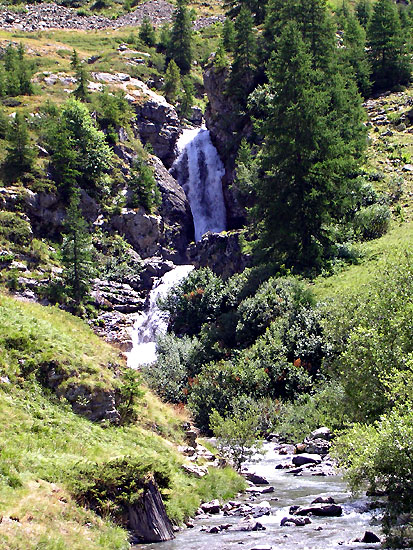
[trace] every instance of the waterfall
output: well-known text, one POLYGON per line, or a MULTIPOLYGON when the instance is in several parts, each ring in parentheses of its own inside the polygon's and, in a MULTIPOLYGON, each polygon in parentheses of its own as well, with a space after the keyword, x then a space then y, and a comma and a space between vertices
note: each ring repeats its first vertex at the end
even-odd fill
POLYGON ((209 231, 214 232, 220 232, 226 229, 226 213, 222 188, 222 178, 225 172, 223 164, 211 140, 209 132, 205 127, 193 129, 185 129, 179 139, 177 144, 180 154, 171 169, 172 174, 184 190, 190 204, 194 222, 196 241, 200 240, 202 236, 209 231))
MULTIPOLYGON (((226 229, 226 214, 222 188, 222 180, 225 170, 217 152, 211 141, 209 131, 204 127, 184 130, 178 142, 179 157, 171 168, 171 172, 186 193, 192 212, 195 230, 195 238, 198 242, 207 231, 220 232, 226 229)), ((156 335, 167 332, 168 320, 168 314, 160 310, 157 305, 158 298, 163 297, 193 269, 193 265, 184 265, 177 267, 164 275, 157 283, 149 294, 149 305, 146 311, 139 315, 134 325, 132 333, 132 350, 128 355, 128 365, 132 368, 136 368, 140 365, 151 363, 156 360, 156 335)))
POLYGON ((193 265, 184 265, 176 267, 172 270, 166 273, 158 282, 149 294, 149 305, 146 311, 139 315, 134 324, 132 335, 133 348, 128 354, 128 366, 132 368, 136 368, 140 365, 154 362, 156 359, 156 339, 157 335, 166 333, 168 325, 168 316, 167 312, 161 311, 157 304, 158 299, 166 296, 169 291, 188 275, 193 268, 193 265))

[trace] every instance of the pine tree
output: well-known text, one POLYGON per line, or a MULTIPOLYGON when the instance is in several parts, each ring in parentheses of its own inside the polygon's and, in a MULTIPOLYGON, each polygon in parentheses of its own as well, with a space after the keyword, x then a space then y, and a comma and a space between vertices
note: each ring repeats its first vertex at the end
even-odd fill
POLYGON ((222 32, 222 43, 225 51, 230 52, 234 51, 235 43, 235 29, 233 21, 228 17, 224 21, 222 32))
POLYGON ((334 73, 330 67, 327 76, 314 67, 310 45, 305 41, 296 23, 292 22, 286 25, 278 43, 278 50, 270 64, 267 73, 269 84, 264 91, 268 106, 266 117, 256 127, 264 140, 261 168, 263 176, 256 181, 257 200, 253 215, 260 234, 258 250, 263 251, 266 257, 288 265, 305 268, 320 265, 330 245, 329 225, 332 221, 340 219, 356 186, 355 175, 365 139, 361 122, 362 111, 352 81, 346 82, 337 69, 334 73))
POLYGON ((372 13, 372 6, 370 0, 359 0, 355 7, 355 13, 358 20, 365 30, 366 30, 369 24, 372 13))
POLYGON ((79 64, 76 72, 77 86, 74 91, 74 95, 78 100, 83 101, 87 101, 89 96, 88 85, 88 77, 86 69, 84 64, 79 64))
POLYGON ((266 7, 267 1, 259 0, 224 0, 224 4, 226 8, 226 14, 228 18, 232 18, 237 17, 240 13, 242 8, 246 8, 253 16, 254 24, 259 25, 264 21, 265 17, 266 7))
POLYGON ((180 91, 181 85, 180 71, 177 65, 174 60, 171 60, 168 65, 167 69, 165 73, 164 88, 165 94, 169 102, 173 102, 175 101, 180 91))
POLYGON ((370 60, 372 68, 372 78, 375 90, 381 90, 408 83, 411 73, 411 64, 409 58, 406 54, 406 50, 405 46, 397 8, 391 0, 378 0, 374 6, 373 12, 367 32, 367 38, 370 54, 370 60))
POLYGON ((18 112, 9 127, 7 135, 8 146, 6 148, 7 153, 4 164, 6 170, 13 176, 17 177, 26 172, 30 172, 33 167, 35 156, 34 151, 30 144, 30 138, 26 122, 22 113, 18 112))
POLYGON ((277 43, 285 27, 289 22, 294 21, 311 53, 313 68, 319 68, 325 71, 336 54, 336 42, 333 22, 326 5, 326 0, 269 0, 264 29, 264 37, 267 60, 277 48, 277 43))
POLYGON ((73 49, 71 56, 71 58, 70 65, 73 71, 77 71, 79 68, 80 64, 80 60, 76 49, 73 49))
POLYGON ((144 17, 141 24, 139 31, 139 37, 145 45, 152 47, 156 45, 156 36, 155 31, 148 17, 144 17))
POLYGON ((257 43, 253 20, 251 14, 247 8, 243 6, 235 22, 235 36, 234 59, 231 72, 229 84, 231 91, 241 104, 245 104, 249 93, 251 92, 254 86, 254 72, 256 68, 257 58, 257 43))
POLYGON ((366 51, 366 33, 356 17, 350 12, 344 20, 344 26, 343 39, 345 48, 341 51, 344 61, 349 64, 352 69, 359 91, 364 97, 368 96, 371 87, 370 78, 370 67, 366 51))
POLYGON ((182 117, 186 118, 190 116, 192 107, 194 102, 194 86, 191 78, 188 76, 183 79, 183 91, 180 108, 180 113, 182 117))
POLYGON ((64 273, 64 279, 69 294, 75 301, 78 304, 82 303, 90 292, 91 281, 94 275, 94 268, 92 260, 92 242, 85 219, 83 217, 79 207, 80 201, 80 192, 73 192, 69 205, 64 225, 65 231, 65 235, 62 246, 62 261, 65 268, 64 273))
POLYGON ((174 60, 182 73, 185 74, 190 73, 193 56, 192 35, 192 20, 191 15, 186 5, 186 0, 177 0, 176 8, 173 15, 173 23, 167 51, 167 59, 174 60))

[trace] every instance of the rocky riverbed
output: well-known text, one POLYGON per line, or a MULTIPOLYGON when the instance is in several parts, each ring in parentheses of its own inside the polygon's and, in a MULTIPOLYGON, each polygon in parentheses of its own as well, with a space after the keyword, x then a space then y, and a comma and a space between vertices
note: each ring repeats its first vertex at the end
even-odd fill
MULTIPOLYGON (((76 10, 53 3, 37 4, 28 4, 19 11, 8 9, 4 7, 0 8, 0 28, 6 30, 18 30, 30 32, 52 29, 94 30, 105 29, 115 29, 123 27, 140 26, 144 17, 148 17, 155 26, 171 21, 174 8, 173 4, 162 0, 149 0, 132 11, 114 19, 98 15, 83 16, 76 10)), ((223 20, 223 16, 198 17, 192 26, 197 30, 223 20)))
MULTIPOLYGON (((176 539, 156 545, 157 550, 230 550, 243 547, 249 550, 293 550, 299 549, 328 550, 343 548, 350 550, 376 548, 380 546, 379 514, 378 503, 366 497, 354 498, 348 493, 345 483, 328 454, 303 453, 299 446, 282 445, 269 441, 265 446, 265 453, 257 462, 248 464, 244 474, 249 484, 248 490, 235 500, 223 504, 217 500, 202 504, 195 519, 188 522, 186 528, 177 534, 176 539)), ((307 447, 314 441, 328 442, 317 434, 310 435, 304 443, 307 447)), ((136 545, 133 550, 155 550, 155 545, 136 545)))

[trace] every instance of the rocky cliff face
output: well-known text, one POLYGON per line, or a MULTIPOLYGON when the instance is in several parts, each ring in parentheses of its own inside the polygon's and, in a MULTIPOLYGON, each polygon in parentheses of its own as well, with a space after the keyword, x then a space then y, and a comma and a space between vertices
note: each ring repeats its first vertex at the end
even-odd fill
POLYGON ((246 215, 245 209, 239 203, 233 189, 235 160, 241 139, 249 135, 252 129, 250 120, 239 115, 237 106, 227 90, 228 69, 217 69, 211 62, 205 71, 203 77, 205 90, 209 101, 204 115, 207 128, 210 132, 212 141, 216 147, 225 166, 225 175, 223 181, 223 188, 227 211, 227 219, 228 229, 238 229, 245 223, 246 215))

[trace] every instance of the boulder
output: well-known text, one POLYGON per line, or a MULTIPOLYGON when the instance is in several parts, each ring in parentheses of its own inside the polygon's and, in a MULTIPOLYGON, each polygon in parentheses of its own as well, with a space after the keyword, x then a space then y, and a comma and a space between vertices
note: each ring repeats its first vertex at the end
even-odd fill
POLYGON ((308 442, 304 444, 305 453, 313 454, 324 455, 328 454, 330 450, 331 444, 330 442, 323 439, 319 438, 317 439, 313 439, 308 442))
POLYGON ((263 526, 260 522, 256 522, 252 520, 244 520, 239 523, 228 528, 228 531, 233 531, 248 532, 266 530, 265 526, 263 526))
POLYGON ((266 494, 274 492, 275 488, 271 486, 265 487, 258 487, 252 486, 254 487, 248 487, 246 490, 247 493, 266 494))
POLYGON ((285 517, 281 520, 280 525, 281 527, 287 525, 303 526, 311 523, 310 519, 306 517, 304 518, 299 518, 285 517))
POLYGON ((208 474, 208 469, 205 467, 198 466, 194 464, 188 465, 190 464, 183 464, 181 467, 186 473, 197 478, 199 478, 203 477, 208 474))
POLYGON ((338 505, 334 504, 323 505, 306 507, 299 507, 292 512, 290 507, 290 513, 294 513, 294 515, 305 516, 310 515, 326 517, 338 517, 342 515, 342 507, 338 505))
POLYGON ((176 143, 181 132, 180 124, 178 116, 173 106, 166 102, 164 98, 152 92, 150 98, 146 102, 139 101, 134 104, 137 117, 136 122, 140 138, 144 144, 150 143, 156 156, 160 158, 165 165, 169 168, 175 159, 176 153, 176 143))
POLYGON ((257 474, 249 472, 247 472, 243 473, 243 475, 246 479, 256 485, 269 485, 269 483, 267 479, 257 474))
POLYGON ((292 458, 292 461, 295 466, 303 466, 309 464, 320 464, 322 460, 320 455, 316 454, 313 454, 303 453, 292 458))
POLYGON ((158 488, 155 481, 151 476, 145 487, 142 495, 136 504, 129 506, 128 512, 129 516, 128 527, 139 540, 146 543, 153 542, 160 542, 170 540, 174 538, 172 525, 168 517, 158 488))
POLYGON ((360 542, 365 543, 379 543, 382 541, 381 540, 375 533, 368 531, 366 531, 363 537, 360 542))
POLYGON ((271 513, 271 506, 269 502, 267 501, 263 501, 259 503, 252 506, 251 513, 253 518, 258 518, 266 515, 270 515, 271 513))
POLYGON ((188 247, 187 254, 189 261, 197 267, 210 267, 213 272, 221 276, 225 279, 236 273, 243 271, 246 267, 250 265, 251 259, 249 255, 243 254, 239 240, 240 236, 240 231, 231 231, 233 232, 212 233, 208 232, 197 242, 192 244, 188 247))
POLYGON ((119 232, 140 255, 144 259, 155 255, 160 252, 161 247, 160 243, 164 229, 161 217, 149 214, 147 214, 143 208, 133 209, 129 209, 123 208, 120 214, 113 216, 110 222, 109 226, 119 232))
POLYGON ((333 497, 329 496, 330 497, 318 497, 311 502, 311 504, 335 504, 335 501, 333 497))
POLYGON ((219 514, 221 510, 220 502, 216 499, 210 502, 201 504, 201 509, 202 509, 204 513, 213 514, 219 514))

